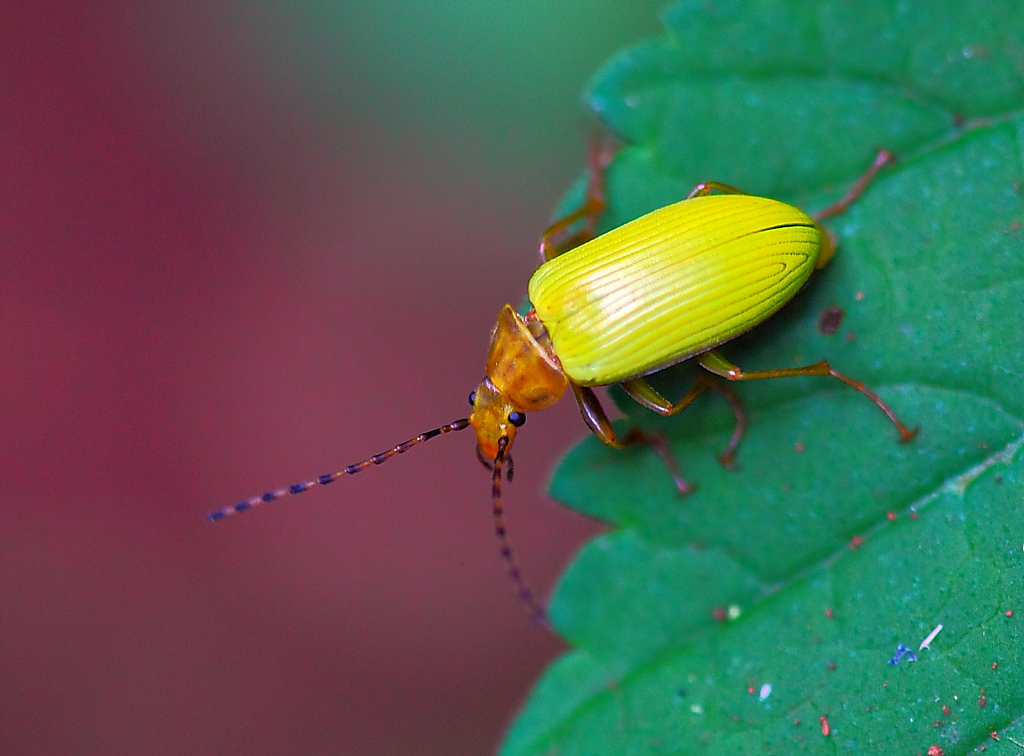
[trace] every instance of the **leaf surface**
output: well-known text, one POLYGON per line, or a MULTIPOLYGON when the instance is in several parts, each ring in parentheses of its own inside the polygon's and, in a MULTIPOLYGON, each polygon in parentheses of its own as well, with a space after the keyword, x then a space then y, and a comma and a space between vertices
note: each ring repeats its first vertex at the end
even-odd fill
MULTIPOLYGON (((676 3, 665 12, 666 34, 622 51, 596 75, 587 97, 589 104, 626 144, 609 171, 610 209, 602 223, 609 228, 680 198, 700 180, 714 179, 817 211, 841 194, 884 145, 900 157, 847 213, 826 223, 840 238, 839 253, 781 313, 722 350, 746 370, 795 366, 824 359, 875 389, 920 435, 904 446, 880 412, 854 391, 826 378, 770 380, 736 384, 751 420, 734 471, 716 462, 732 431, 732 413, 714 393, 673 418, 659 419, 616 394, 629 423, 664 431, 697 492, 681 500, 657 455, 643 449, 615 451, 588 437, 559 465, 550 488, 559 502, 609 523, 612 530, 584 547, 556 588, 550 615, 573 649, 548 670, 507 735, 501 754, 924 754, 935 744, 946 754, 1015 753, 1024 707, 1024 398, 1024 5, 1006 0, 959 3, 931 0, 718 0, 676 3), (832 305, 844 313, 837 333, 819 331, 819 316, 832 305), (899 643, 918 654, 889 664, 899 643), (940 623, 944 629, 921 651, 919 643, 940 623)), ((654 383, 669 396, 682 396, 694 371, 685 364, 659 374, 654 383)))

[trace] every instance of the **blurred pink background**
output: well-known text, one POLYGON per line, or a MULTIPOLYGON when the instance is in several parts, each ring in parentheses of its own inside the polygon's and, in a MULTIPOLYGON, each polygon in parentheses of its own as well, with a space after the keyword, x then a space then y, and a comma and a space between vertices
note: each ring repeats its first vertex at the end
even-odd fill
MULTIPOLYGON (((202 520, 208 510, 354 462, 468 412, 466 397, 481 377, 489 329, 502 303, 520 303, 536 260, 535 243, 559 194, 581 169, 588 122, 577 98, 588 73, 619 46, 656 29, 655 4, 582 4, 438 2, 431 4, 259 4, 250 9, 227 4, 5 4, 0 47, 0 605, 0 751, 5 754, 438 754, 491 752, 538 674, 563 646, 531 623, 511 592, 492 532, 488 477, 474 457, 471 431, 440 439, 357 477, 211 526, 202 520)), ((553 461, 585 432, 571 401, 531 417, 516 448, 517 479, 507 492, 511 538, 529 579, 542 595, 595 526, 552 504, 542 492, 553 461)))

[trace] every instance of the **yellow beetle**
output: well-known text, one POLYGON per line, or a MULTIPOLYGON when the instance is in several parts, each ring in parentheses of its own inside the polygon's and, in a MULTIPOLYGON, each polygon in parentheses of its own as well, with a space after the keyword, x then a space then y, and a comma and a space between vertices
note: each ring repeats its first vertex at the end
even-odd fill
POLYGON ((442 426, 342 470, 252 498, 208 515, 210 521, 362 471, 433 437, 472 426, 477 434, 477 455, 492 472, 492 503, 503 556, 520 596, 540 623, 545 613, 524 582, 506 541, 501 494, 503 468, 511 480, 511 447, 527 413, 553 405, 571 388, 587 426, 606 444, 618 448, 637 443, 647 443, 664 458, 682 493, 690 491, 661 436, 634 430, 619 439, 591 387, 618 383, 638 403, 665 416, 678 413, 709 387, 723 392, 733 405, 738 425, 722 461, 732 459, 746 423, 735 395, 710 375, 736 381, 795 376, 832 376, 864 394, 888 416, 904 443, 915 435, 876 394, 823 361, 808 366, 748 372, 729 362, 714 348, 746 332, 779 310, 835 252, 831 236, 817 221, 844 211, 892 156, 884 150, 842 200, 814 216, 779 201, 749 195, 718 182, 701 183, 685 198, 592 239, 597 220, 604 210, 603 171, 611 152, 594 148, 586 200, 581 208, 548 228, 539 247, 545 261, 528 282, 532 308, 522 317, 509 305, 503 306, 492 334, 485 378, 470 396, 471 416, 442 426), (706 370, 678 402, 667 400, 644 379, 648 374, 691 358, 706 370), (556 241, 582 222, 584 228, 560 242, 556 241))
MULTIPOLYGON (((486 377, 473 395, 471 423, 477 432, 479 456, 486 461, 506 458, 526 412, 549 407, 571 387, 588 427, 606 444, 617 447, 639 442, 650 443, 663 453, 659 439, 635 431, 619 440, 591 387, 618 383, 638 403, 665 416, 678 413, 709 387, 723 389, 703 374, 683 398, 674 403, 659 394, 643 377, 693 357, 708 372, 733 381, 793 376, 830 375, 866 395, 891 419, 904 443, 914 435, 876 394, 823 361, 803 367, 747 372, 726 360, 715 348, 756 326, 786 304, 834 253, 832 238, 817 221, 844 211, 893 155, 884 150, 843 199, 813 217, 783 202, 748 195, 719 182, 701 183, 682 201, 654 211, 578 246, 579 235, 559 246, 552 240, 578 221, 595 221, 605 207, 599 165, 592 170, 587 200, 581 209, 555 224, 544 234, 540 249, 546 260, 529 281, 530 312, 520 317, 509 304, 502 309, 493 332, 486 377)), ((735 435, 724 457, 730 459, 740 436, 735 435)), ((685 492, 689 486, 677 475, 678 487, 685 492)))

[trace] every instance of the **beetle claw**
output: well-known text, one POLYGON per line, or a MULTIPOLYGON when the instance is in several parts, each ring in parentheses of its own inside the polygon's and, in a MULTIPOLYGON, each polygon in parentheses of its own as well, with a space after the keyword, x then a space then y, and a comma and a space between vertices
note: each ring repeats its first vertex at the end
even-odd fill
POLYGON ((738 471, 740 468, 735 459, 735 453, 731 450, 729 450, 718 456, 719 463, 724 467, 732 471, 738 471))
POLYGON ((912 429, 908 429, 904 427, 899 428, 900 434, 900 443, 907 443, 917 436, 921 426, 916 426, 912 429))
POLYGON ((659 433, 644 432, 634 428, 633 434, 634 442, 644 443, 657 453, 661 458, 673 480, 681 496, 688 496, 695 490, 695 486, 687 482, 682 474, 677 461, 665 436, 659 433))

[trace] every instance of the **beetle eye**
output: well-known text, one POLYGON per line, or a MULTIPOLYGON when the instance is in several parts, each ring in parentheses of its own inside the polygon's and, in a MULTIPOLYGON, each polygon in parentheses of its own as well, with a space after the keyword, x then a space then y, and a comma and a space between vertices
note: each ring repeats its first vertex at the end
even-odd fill
POLYGON ((513 426, 517 427, 521 427, 526 421, 526 414, 516 411, 512 411, 508 416, 508 420, 513 426))
POLYGON ((474 391, 469 394, 468 399, 469 403, 471 406, 475 406, 476 392, 477 391, 474 391))

